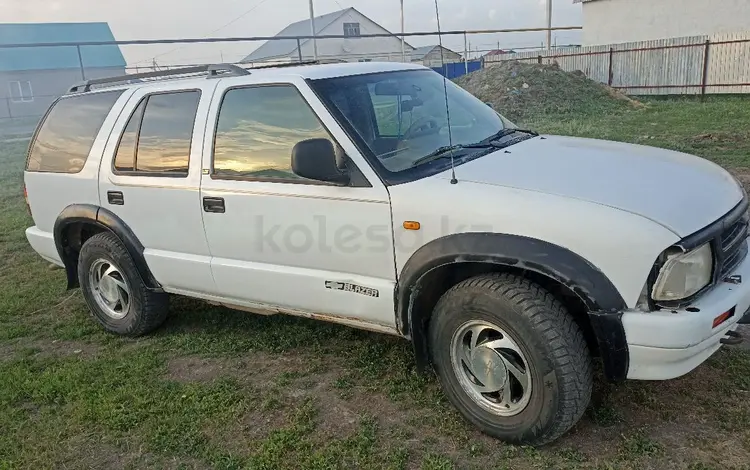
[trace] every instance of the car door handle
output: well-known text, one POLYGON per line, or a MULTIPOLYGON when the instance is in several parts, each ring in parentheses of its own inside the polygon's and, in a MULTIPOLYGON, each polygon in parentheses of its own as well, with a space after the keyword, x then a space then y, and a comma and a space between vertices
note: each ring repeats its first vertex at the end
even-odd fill
POLYGON ((107 194, 108 202, 113 205, 124 205, 124 197, 122 192, 120 191, 108 191, 107 194))
POLYGON ((225 213, 225 203, 224 198, 218 197, 203 197, 203 208, 205 212, 220 213, 225 213))

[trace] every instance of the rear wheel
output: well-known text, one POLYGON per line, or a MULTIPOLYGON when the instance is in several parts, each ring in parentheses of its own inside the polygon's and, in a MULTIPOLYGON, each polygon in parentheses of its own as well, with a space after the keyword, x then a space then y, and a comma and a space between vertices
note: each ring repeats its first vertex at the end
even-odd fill
POLYGON ((150 291, 143 282, 130 255, 116 236, 108 231, 90 237, 83 245, 79 256, 78 269, 79 280, 83 294, 92 315, 106 330, 120 335, 137 336, 145 334, 159 327, 166 319, 168 308, 168 294, 150 291))
POLYGON ((523 278, 507 274, 490 274, 468 279, 451 288, 438 302, 430 322, 429 336, 432 361, 447 396, 462 415, 486 433, 508 442, 541 445, 555 440, 573 426, 581 417, 590 400, 592 385, 592 364, 584 337, 578 326, 559 301, 541 287, 523 278))

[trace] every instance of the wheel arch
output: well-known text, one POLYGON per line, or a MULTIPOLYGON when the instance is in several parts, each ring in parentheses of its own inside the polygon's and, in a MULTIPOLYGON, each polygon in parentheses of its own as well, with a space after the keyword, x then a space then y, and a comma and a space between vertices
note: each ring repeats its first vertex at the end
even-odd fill
POLYGON ((108 231, 114 234, 124 246, 133 260, 143 283, 151 290, 162 291, 161 287, 151 273, 143 255, 144 248, 130 227, 119 217, 110 210, 91 204, 74 204, 66 207, 58 216, 54 225, 53 232, 56 248, 65 267, 67 278, 67 288, 71 289, 79 286, 78 273, 78 257, 82 246, 86 240, 95 234, 108 231))
POLYGON ((541 285, 558 297, 574 316, 584 331, 590 346, 595 346, 603 360, 606 374, 610 380, 623 380, 627 374, 629 357, 627 344, 620 318, 627 305, 619 292, 603 272, 582 257, 563 247, 541 240, 515 235, 491 233, 464 233, 442 237, 425 244, 410 257, 400 274, 396 291, 396 312, 399 331, 413 341, 418 367, 423 368, 429 364, 429 357, 426 330, 433 309, 440 296, 451 287, 469 277, 490 272, 511 272, 529 279, 541 285))

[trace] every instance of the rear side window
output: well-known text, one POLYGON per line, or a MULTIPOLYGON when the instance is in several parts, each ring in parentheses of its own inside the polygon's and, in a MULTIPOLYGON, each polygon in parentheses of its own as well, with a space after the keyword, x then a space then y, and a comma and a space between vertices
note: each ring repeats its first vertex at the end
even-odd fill
POLYGON ((123 91, 112 91, 65 97, 57 101, 50 110, 40 127, 30 148, 26 170, 28 171, 66 173, 77 173, 83 168, 95 139, 113 105, 123 91))
POLYGON ((132 115, 123 132, 115 155, 114 168, 117 172, 132 172, 144 175, 173 176, 186 176, 188 172, 190 151, 194 124, 201 91, 182 91, 171 93, 162 93, 151 95, 143 99, 132 115))

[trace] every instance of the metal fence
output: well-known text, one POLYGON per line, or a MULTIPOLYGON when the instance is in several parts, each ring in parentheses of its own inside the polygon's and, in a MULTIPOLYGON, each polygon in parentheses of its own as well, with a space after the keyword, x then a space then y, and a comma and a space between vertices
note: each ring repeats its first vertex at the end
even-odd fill
POLYGON ((33 131, 44 112, 51 103, 60 96, 59 94, 45 94, 33 96, 33 107, 29 107, 31 103, 27 101, 16 100, 10 97, 0 98, 0 139, 12 138, 26 136, 30 135, 33 131))
POLYGON ((510 60, 533 61, 540 63, 556 63, 565 71, 581 70, 590 78, 609 85, 628 94, 641 95, 750 93, 750 32, 687 37, 609 45, 568 48, 551 52, 543 51, 523 52, 488 58, 485 64, 510 60))
MULTIPOLYGON (((521 29, 478 30, 404 33, 403 39, 417 37, 437 43, 439 34, 444 45, 458 52, 461 58, 447 59, 445 65, 433 68, 450 79, 494 63, 509 60, 534 61, 542 63, 556 62, 565 71, 581 70, 589 77, 630 94, 679 94, 750 93, 750 32, 744 33, 679 38, 601 46, 575 47, 553 47, 550 51, 539 48, 507 54, 483 55, 490 50, 475 45, 492 38, 493 47, 498 36, 510 33, 543 34, 547 28, 525 28, 521 29)), ((48 105, 81 77, 90 78, 122 73, 122 68, 116 71, 86 69, 85 59, 80 54, 81 48, 105 45, 116 45, 122 47, 150 47, 167 44, 175 45, 175 50, 191 46, 207 53, 193 60, 167 64, 156 62, 130 64, 125 70, 130 73, 206 63, 239 62, 245 54, 226 57, 219 44, 243 44, 243 49, 251 49, 262 41, 291 41, 296 47, 296 53, 272 60, 284 62, 306 61, 312 59, 310 48, 301 47, 311 36, 288 37, 248 37, 138 40, 76 43, 4 44, 4 48, 54 47, 76 48, 80 69, 73 69, 63 78, 47 76, 46 81, 58 84, 60 89, 43 89, 34 83, 34 95, 31 101, 14 99, 5 95, 0 85, 0 137, 30 134, 48 105)), ((363 34, 355 40, 342 35, 316 35, 320 61, 368 61, 372 60, 415 61, 410 53, 402 55, 400 47, 380 48, 377 38, 402 39, 400 34, 363 34), (348 45, 353 45, 355 50, 346 51, 348 45)), ((554 31, 577 30, 577 26, 552 27, 554 31)), ((497 42, 498 49, 508 42, 497 42)), ((36 80, 26 77, 19 80, 36 80)))
MULTIPOLYGON (((294 52, 259 62, 243 62, 244 66, 266 65, 270 62, 298 62, 316 59, 322 62, 341 61, 392 61, 421 62, 410 55, 411 46, 402 54, 402 41, 418 39, 422 42, 441 43, 455 51, 437 71, 451 78, 481 68, 481 56, 488 51, 487 43, 496 44, 497 39, 519 32, 530 43, 537 42, 530 38, 544 35, 548 28, 522 28, 515 29, 428 31, 399 34, 386 33, 362 34, 354 38, 343 35, 318 34, 314 36, 193 38, 141 40, 73 42, 69 43, 2 44, 0 48, 15 48, 33 53, 33 48, 53 47, 75 57, 77 68, 49 71, 44 70, 0 73, 0 137, 5 138, 23 134, 30 134, 50 103, 78 80, 123 74, 123 67, 116 69, 98 68, 86 63, 87 51, 96 46, 118 46, 125 51, 132 47, 142 55, 154 50, 153 59, 129 63, 124 72, 134 73, 213 63, 238 63, 255 48, 266 41, 285 41, 294 52), (167 63, 164 56, 176 51, 191 58, 167 63), (173 45, 168 52, 156 51, 155 46, 173 45), (16 84, 15 98, 4 81, 16 84), (314 57, 312 45, 316 43, 314 57)), ((580 26, 560 26, 551 29, 555 31, 578 30, 580 26)), ((425 58, 424 63, 434 67, 434 56, 429 64, 425 58)), ((499 41, 498 47, 508 41, 499 41)))

